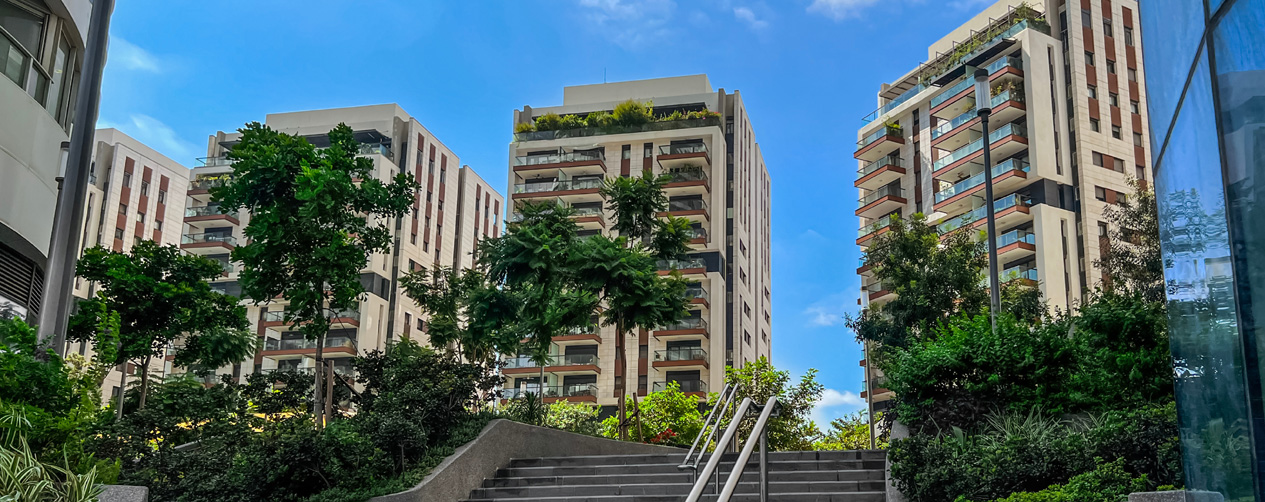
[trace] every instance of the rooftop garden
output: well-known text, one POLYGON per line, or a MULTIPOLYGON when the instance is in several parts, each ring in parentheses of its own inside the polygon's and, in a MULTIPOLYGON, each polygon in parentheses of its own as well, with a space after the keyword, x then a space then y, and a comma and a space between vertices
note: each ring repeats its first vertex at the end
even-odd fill
POLYGON ((601 111, 591 112, 583 116, 576 114, 559 115, 551 112, 535 118, 534 122, 526 122, 515 125, 515 141, 525 141, 661 130, 719 125, 720 113, 708 110, 687 111, 676 110, 669 114, 655 114, 652 101, 640 102, 633 100, 628 100, 616 106, 612 112, 601 111))
POLYGON ((1009 37, 1027 27, 1034 28, 1046 33, 1051 30, 1044 13, 1035 9, 1025 2, 1015 7, 1002 19, 991 24, 983 31, 975 32, 966 40, 955 44, 950 52, 943 54, 925 65, 919 76, 919 83, 927 83, 944 74, 998 39, 1009 37), (1021 24, 1025 25, 1017 28, 1021 24))

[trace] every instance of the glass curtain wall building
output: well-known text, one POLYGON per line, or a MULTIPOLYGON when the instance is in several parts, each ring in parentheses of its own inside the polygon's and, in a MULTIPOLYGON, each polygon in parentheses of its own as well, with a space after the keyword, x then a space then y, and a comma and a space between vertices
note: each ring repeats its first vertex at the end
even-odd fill
POLYGON ((1187 489, 1217 492, 1231 500, 1265 500, 1265 412, 1264 375, 1265 333, 1256 333, 1257 316, 1265 323, 1265 203, 1265 164, 1265 0, 1151 0, 1141 6, 1152 142, 1156 146, 1155 177, 1169 308, 1171 343, 1177 378, 1176 388, 1187 489))

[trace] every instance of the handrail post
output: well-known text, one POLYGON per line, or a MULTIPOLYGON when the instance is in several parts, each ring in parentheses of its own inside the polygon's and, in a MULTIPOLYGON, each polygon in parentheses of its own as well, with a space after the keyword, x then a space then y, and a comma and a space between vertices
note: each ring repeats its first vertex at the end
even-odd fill
MULTIPOLYGON (((737 458, 734 467, 729 476, 722 492, 718 495, 717 502, 726 502, 730 500, 738 485, 746 463, 750 458, 756 444, 753 438, 748 438, 737 458)), ((766 429, 769 419, 777 407, 777 401, 775 396, 768 399, 753 428, 753 435, 757 432, 763 433, 766 429)), ((686 502, 691 502, 698 499, 694 497, 686 502)), ((750 400, 749 397, 744 403, 750 400)), ((709 461, 709 466, 713 465, 709 461)), ((691 496, 695 495, 692 491, 691 496)), ((735 424, 739 421, 735 420, 735 424)))
MULTIPOLYGON (((699 480, 693 486, 685 502, 697 502, 706 488, 707 483, 706 480, 708 476, 715 472, 721 459, 722 455, 714 453, 707 463, 699 476, 699 480)), ((737 432, 738 427, 741 421, 741 417, 745 416, 752 403, 751 397, 745 397, 735 410, 734 414, 734 418, 719 439, 718 444, 724 444, 729 442, 737 432)))
POLYGON ((768 502, 768 490, 769 486, 768 465, 768 433, 766 427, 761 431, 760 440, 760 502, 768 502))

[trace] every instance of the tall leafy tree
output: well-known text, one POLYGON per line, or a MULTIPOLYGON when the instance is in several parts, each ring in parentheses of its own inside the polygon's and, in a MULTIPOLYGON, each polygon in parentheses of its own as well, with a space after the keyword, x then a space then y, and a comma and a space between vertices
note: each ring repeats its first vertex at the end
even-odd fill
POLYGON ((102 286, 98 296, 84 301, 69 323, 70 338, 79 341, 96 341, 103 336, 116 336, 98 329, 107 321, 103 316, 118 315, 118 349, 111 364, 133 363, 143 368, 141 379, 140 408, 144 407, 149 385, 148 367, 153 357, 162 357, 167 347, 179 338, 185 341, 177 350, 175 360, 177 365, 213 367, 247 358, 256 348, 254 336, 247 332, 245 313, 236 298, 212 291, 207 281, 223 274, 221 265, 213 260, 183 253, 175 246, 161 246, 152 241, 140 241, 128 254, 97 247, 86 250, 77 264, 77 275, 102 286))
POLYGON ((1148 301, 1161 302, 1165 300, 1163 268, 1164 263, 1160 250, 1159 225, 1155 193, 1135 180, 1130 182, 1134 189, 1134 196, 1118 199, 1116 204, 1107 208, 1104 215, 1110 223, 1107 236, 1100 241, 1105 248, 1101 258, 1094 261, 1096 266, 1100 267, 1108 279, 1106 285, 1109 290, 1115 288, 1141 293, 1148 301))
POLYGON ((497 353, 517 350, 522 335, 506 322, 518 315, 515 300, 508 292, 488 282, 484 273, 478 269, 455 270, 447 267, 435 267, 434 269, 411 272, 401 278, 400 283, 406 294, 419 305, 423 313, 429 315, 427 335, 432 346, 462 357, 471 362, 485 364, 494 360, 497 353))
MULTIPOLYGON (((389 219, 402 217, 409 210, 416 184, 411 175, 403 171, 387 182, 373 177, 374 161, 358 156, 359 146, 350 127, 340 124, 328 133, 330 147, 319 150, 301 136, 279 132, 256 122, 239 129, 241 140, 226 156, 233 161, 232 181, 212 190, 212 196, 226 209, 247 210, 251 217, 245 231, 246 243, 233 249, 232 259, 243 264, 239 279, 245 295, 260 304, 281 296, 287 303, 284 320, 298 327, 307 339, 317 341, 316 361, 319 368, 323 363, 324 338, 337 311, 357 308, 364 291, 359 275, 373 252, 388 252, 391 241, 389 219)), ((314 408, 320 414, 322 385, 316 384, 314 408)))
MULTIPOLYGON (((767 425, 768 443, 771 450, 783 451, 794 450, 812 450, 812 441, 820 434, 810 417, 811 411, 823 394, 825 387, 816 380, 816 369, 810 369, 803 375, 798 383, 794 383, 789 372, 776 369, 766 358, 762 357, 739 368, 726 367, 725 384, 736 387, 734 398, 738 403, 749 396, 755 404, 763 405, 771 397, 775 396, 782 409, 779 415, 771 418, 767 425)), ((756 421, 755 414, 737 418, 741 420, 736 437, 758 440, 751 435, 756 421)), ((733 411, 734 406, 727 415, 721 418, 720 430, 724 430, 734 418, 733 411)))

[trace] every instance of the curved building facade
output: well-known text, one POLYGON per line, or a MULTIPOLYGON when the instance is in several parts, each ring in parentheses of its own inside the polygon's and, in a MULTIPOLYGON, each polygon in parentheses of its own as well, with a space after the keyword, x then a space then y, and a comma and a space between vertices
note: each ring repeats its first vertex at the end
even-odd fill
POLYGON ((62 143, 68 142, 79 71, 91 7, 90 0, 0 0, 0 103, 0 308, 9 308, 24 316, 35 317, 42 294, 43 269, 49 245, 57 192, 57 182, 62 162, 62 143))

